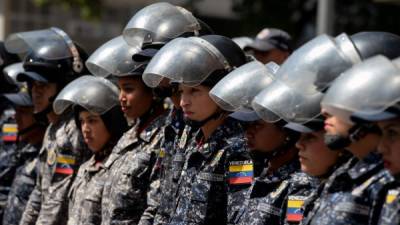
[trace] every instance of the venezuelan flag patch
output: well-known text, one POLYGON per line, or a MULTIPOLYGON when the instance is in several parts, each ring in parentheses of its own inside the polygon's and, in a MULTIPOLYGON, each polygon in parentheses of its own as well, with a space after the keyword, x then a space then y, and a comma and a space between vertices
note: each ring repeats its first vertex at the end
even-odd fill
POLYGON ((248 184, 252 182, 253 180, 253 165, 252 161, 245 160, 247 161, 234 161, 230 162, 229 169, 229 184, 239 185, 240 184, 248 184))
POLYGON ((400 191, 394 190, 390 190, 387 195, 386 198, 386 203, 389 204, 390 204, 396 199, 399 192, 400 191))
POLYGON ((289 196, 288 199, 287 205, 286 220, 289 222, 300 222, 303 218, 303 213, 302 209, 301 209, 304 204, 304 202, 305 198, 302 196, 289 196))
POLYGON ((17 132, 18 134, 17 124, 9 123, 5 123, 4 125, 3 123, 2 132, 3 133, 2 140, 5 142, 16 142, 17 140, 17 132))
POLYGON ((71 175, 75 172, 74 171, 72 167, 75 163, 75 157, 66 155, 64 155, 61 154, 57 156, 56 161, 57 162, 56 166, 55 173, 67 175, 71 175))

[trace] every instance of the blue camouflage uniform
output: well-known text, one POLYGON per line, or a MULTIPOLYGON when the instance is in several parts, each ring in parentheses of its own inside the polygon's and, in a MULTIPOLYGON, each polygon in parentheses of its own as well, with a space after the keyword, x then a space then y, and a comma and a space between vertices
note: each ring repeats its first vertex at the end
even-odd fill
POLYGON ((203 135, 201 129, 194 133, 187 147, 185 157, 185 162, 178 182, 178 186, 175 192, 175 199, 173 211, 169 224, 173 225, 182 224, 226 224, 229 219, 227 215, 232 215, 232 211, 244 202, 246 192, 250 186, 253 179, 253 164, 246 146, 246 142, 243 135, 243 130, 238 121, 229 118, 214 131, 206 141, 203 140, 203 135))
POLYGON ((393 187, 390 187, 389 191, 388 191, 386 196, 384 205, 383 205, 379 220, 378 225, 396 225, 400 224, 400 184, 398 181, 398 176, 393 184, 393 187))
POLYGON ((29 197, 35 186, 38 170, 38 166, 40 145, 25 144, 22 148, 18 150, 18 167, 16 170, 15 177, 12 183, 8 199, 3 218, 3 225, 17 225, 21 219, 23 213, 26 205, 29 199, 29 197))
POLYGON ((302 224, 313 225, 328 225, 338 224, 342 225, 359 224, 375 224, 383 203, 384 195, 383 193, 387 186, 390 185, 392 179, 389 173, 383 169, 383 164, 379 155, 375 152, 371 152, 364 159, 360 160, 354 157, 342 166, 337 169, 329 178, 326 182, 320 194, 320 198, 315 201, 313 209, 309 212, 307 216, 302 222, 302 224))
POLYGON ((83 140, 81 133, 76 126, 72 111, 68 111, 61 115, 58 121, 49 125, 44 136, 42 147, 39 154, 39 171, 35 187, 31 194, 20 223, 22 225, 60 225, 67 224, 68 212, 68 193, 72 183, 76 175, 80 165, 88 159, 90 152, 83 140))
MULTIPOLYGON (((150 186, 158 183, 157 178, 151 177, 153 173, 153 168, 160 150, 160 146, 163 133, 162 131, 165 124, 166 113, 162 113, 140 132, 138 122, 120 138, 117 144, 113 149, 111 154, 104 165, 108 178, 105 185, 102 197, 102 224, 106 225, 115 224, 129 224, 131 225, 138 224, 144 212, 148 207, 148 192, 153 189, 150 186)), ((152 204, 157 206, 157 203, 152 204)))
POLYGON ((6 108, 0 118, 0 130, 1 134, 0 143, 0 222, 4 211, 5 207, 7 203, 8 194, 18 166, 18 153, 17 148, 21 147, 25 144, 22 143, 17 146, 17 126, 14 118, 15 112, 13 108, 6 108))
POLYGON ((297 199, 303 199, 308 196, 314 187, 312 186, 314 179, 303 173, 298 172, 300 167, 297 157, 287 163, 274 172, 269 172, 267 167, 260 176, 255 179, 247 195, 247 198, 245 202, 238 211, 232 224, 248 224, 253 225, 260 224, 283 224, 285 219, 287 202, 288 195, 294 200, 297 199))
POLYGON ((70 189, 69 196, 69 204, 68 225, 97 225, 101 224, 101 197, 103 193, 104 186, 108 178, 104 168, 104 162, 109 155, 113 147, 109 142, 100 152, 93 156, 86 162, 81 165, 74 181, 70 189))
MULTIPOLYGON (((168 222, 174 203, 174 198, 177 186, 177 185, 184 162, 184 148, 179 148, 179 143, 182 135, 186 141, 188 136, 190 136, 190 127, 186 126, 183 120, 183 114, 181 110, 177 109, 172 109, 169 114, 164 130, 164 134, 159 155, 156 162, 155 168, 158 169, 160 179, 159 180, 158 190, 155 190, 159 204, 155 208, 154 206, 152 212, 154 219, 153 221, 147 220, 147 223, 144 223, 143 217, 150 217, 146 215, 150 210, 146 209, 140 224, 149 224, 158 225, 165 224, 168 222)), ((158 201, 156 200, 152 202, 158 201)))

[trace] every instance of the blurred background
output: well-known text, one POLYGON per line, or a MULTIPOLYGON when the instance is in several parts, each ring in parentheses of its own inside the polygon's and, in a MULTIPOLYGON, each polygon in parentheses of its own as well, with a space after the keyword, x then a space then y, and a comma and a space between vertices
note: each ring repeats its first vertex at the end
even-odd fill
MULTIPOLYGON (((276 27, 288 31, 296 41, 296 45, 300 45, 320 33, 326 33, 334 35, 344 32, 351 34, 363 30, 374 30, 389 31, 400 35, 400 0, 171 0, 166 2, 185 7, 212 27, 216 33, 231 37, 244 36, 255 36, 263 27, 276 27)), ((45 28, 56 26, 63 29, 88 50, 92 51, 108 40, 120 34, 128 21, 136 12, 145 6, 160 1, 142 0, 0 0, 0 40, 4 39, 8 34, 21 31, 45 28)))

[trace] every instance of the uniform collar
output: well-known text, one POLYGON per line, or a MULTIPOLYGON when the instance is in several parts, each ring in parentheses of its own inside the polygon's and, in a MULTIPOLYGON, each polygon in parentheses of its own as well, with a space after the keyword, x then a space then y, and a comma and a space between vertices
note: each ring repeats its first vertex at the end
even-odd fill
POLYGON ((242 129, 238 121, 233 119, 227 118, 222 125, 219 126, 210 136, 207 141, 203 142, 201 141, 204 136, 200 128, 195 134, 192 145, 197 145, 195 148, 197 152, 201 153, 206 159, 212 156, 214 152, 228 145, 234 143, 230 143, 229 138, 236 136, 241 133, 242 129))
POLYGON ((380 155, 375 151, 374 151, 370 153, 366 156, 366 157, 358 161, 353 167, 349 169, 348 173, 349 175, 353 180, 358 179, 365 176, 369 176, 371 174, 377 173, 378 171, 383 169, 383 163, 380 155))

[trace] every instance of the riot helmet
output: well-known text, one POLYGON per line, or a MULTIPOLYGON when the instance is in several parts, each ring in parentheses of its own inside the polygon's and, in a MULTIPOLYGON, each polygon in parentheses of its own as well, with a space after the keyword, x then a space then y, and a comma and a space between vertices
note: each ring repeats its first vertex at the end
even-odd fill
POLYGON ((3 69, 12 64, 17 63, 20 61, 18 55, 8 52, 5 47, 4 42, 0 41, 0 89, 0 93, 6 93, 13 92, 17 91, 16 87, 13 83, 6 82, 5 77, 1 75, 3 70, 3 69))
POLYGON ((205 85, 212 87, 227 74, 235 68, 240 66, 246 62, 246 58, 244 52, 230 39, 226 37, 217 35, 208 35, 200 37, 176 38, 167 44, 155 55, 146 68, 143 74, 143 79, 146 84, 151 87, 157 87, 163 78, 168 78, 171 82, 182 83, 189 86, 205 85))
POLYGON ((243 49, 248 45, 253 42, 253 39, 249 37, 245 36, 239 36, 241 37, 236 37, 232 38, 233 41, 242 49, 243 49))
POLYGON ((161 3, 156 3, 145 7, 138 11, 130 20, 124 29, 123 36, 126 41, 129 45, 143 47, 150 44, 153 45, 162 45, 171 40, 177 37, 198 36, 212 33, 211 29, 205 24, 192 15, 192 13, 185 9, 168 3, 163 2, 161 3))
POLYGON ((395 105, 400 99, 400 93, 399 89, 400 81, 400 61, 396 60, 392 61, 386 57, 380 55, 370 58, 354 66, 345 72, 334 81, 326 93, 321 103, 323 108, 330 113, 338 116, 343 120, 349 123, 353 123, 350 116, 354 113, 361 113, 367 115, 375 115, 383 112, 390 107, 395 105))
POLYGON ((358 140, 362 137, 369 133, 379 133, 378 127, 372 123, 356 123, 350 117, 355 113, 360 113, 368 115, 378 114, 384 111, 396 102, 396 94, 400 79, 398 79, 399 71, 399 67, 384 56, 378 55, 362 62, 354 66, 350 69, 346 71, 334 81, 322 100, 321 105, 324 111, 339 118, 352 126, 349 132, 347 145, 358 140), (383 82, 386 87, 381 87, 383 82))
POLYGON ((251 103, 254 97, 274 80, 274 76, 279 66, 272 62, 265 65, 258 61, 252 61, 232 71, 213 87, 210 92, 210 97, 223 109, 227 111, 235 111, 231 115, 231 117, 244 121, 251 121, 258 120, 259 118, 252 108, 251 103))
POLYGON ((5 43, 7 50, 11 52, 26 55, 24 61, 23 66, 26 71, 18 76, 18 80, 23 81, 35 81, 57 83, 61 86, 60 89, 74 79, 87 72, 83 63, 87 58, 87 54, 80 46, 73 42, 67 34, 63 30, 53 27, 48 29, 16 33, 9 36, 5 43))
MULTIPOLYGON (((54 112, 61 115, 67 108, 72 107, 77 111, 80 107, 89 112, 100 115, 106 127, 114 138, 119 138, 127 128, 127 123, 125 117, 124 117, 119 105, 118 94, 118 88, 111 82, 105 78, 89 76, 85 75, 69 83, 59 94, 53 104, 54 112)), ((75 112, 75 120, 78 126, 80 125, 77 112, 75 112)))
POLYGON ((338 77, 343 72, 355 64, 360 62, 365 59, 378 54, 386 55, 391 58, 396 57, 400 54, 400 37, 391 33, 381 32, 362 32, 349 36, 343 33, 334 38, 325 35, 321 35, 308 42, 293 53, 281 67, 277 75, 283 82, 290 86, 303 90, 305 94, 314 94, 326 90, 334 79, 338 77))
POLYGON ((26 84, 27 83, 18 81, 17 78, 18 74, 22 73, 24 72, 23 63, 21 62, 17 63, 16 63, 6 66, 3 70, 3 75, 6 82, 10 85, 10 89, 7 93, 13 92, 17 92, 23 87, 27 88, 26 84))
POLYGON ((106 77, 110 75, 118 76, 141 75, 140 70, 143 66, 144 63, 140 63, 136 62, 131 59, 132 55, 133 55, 141 51, 140 45, 134 46, 129 45, 124 41, 122 36, 119 36, 107 42, 100 47, 92 54, 90 56, 86 62, 86 66, 93 75, 97 76, 106 77))

